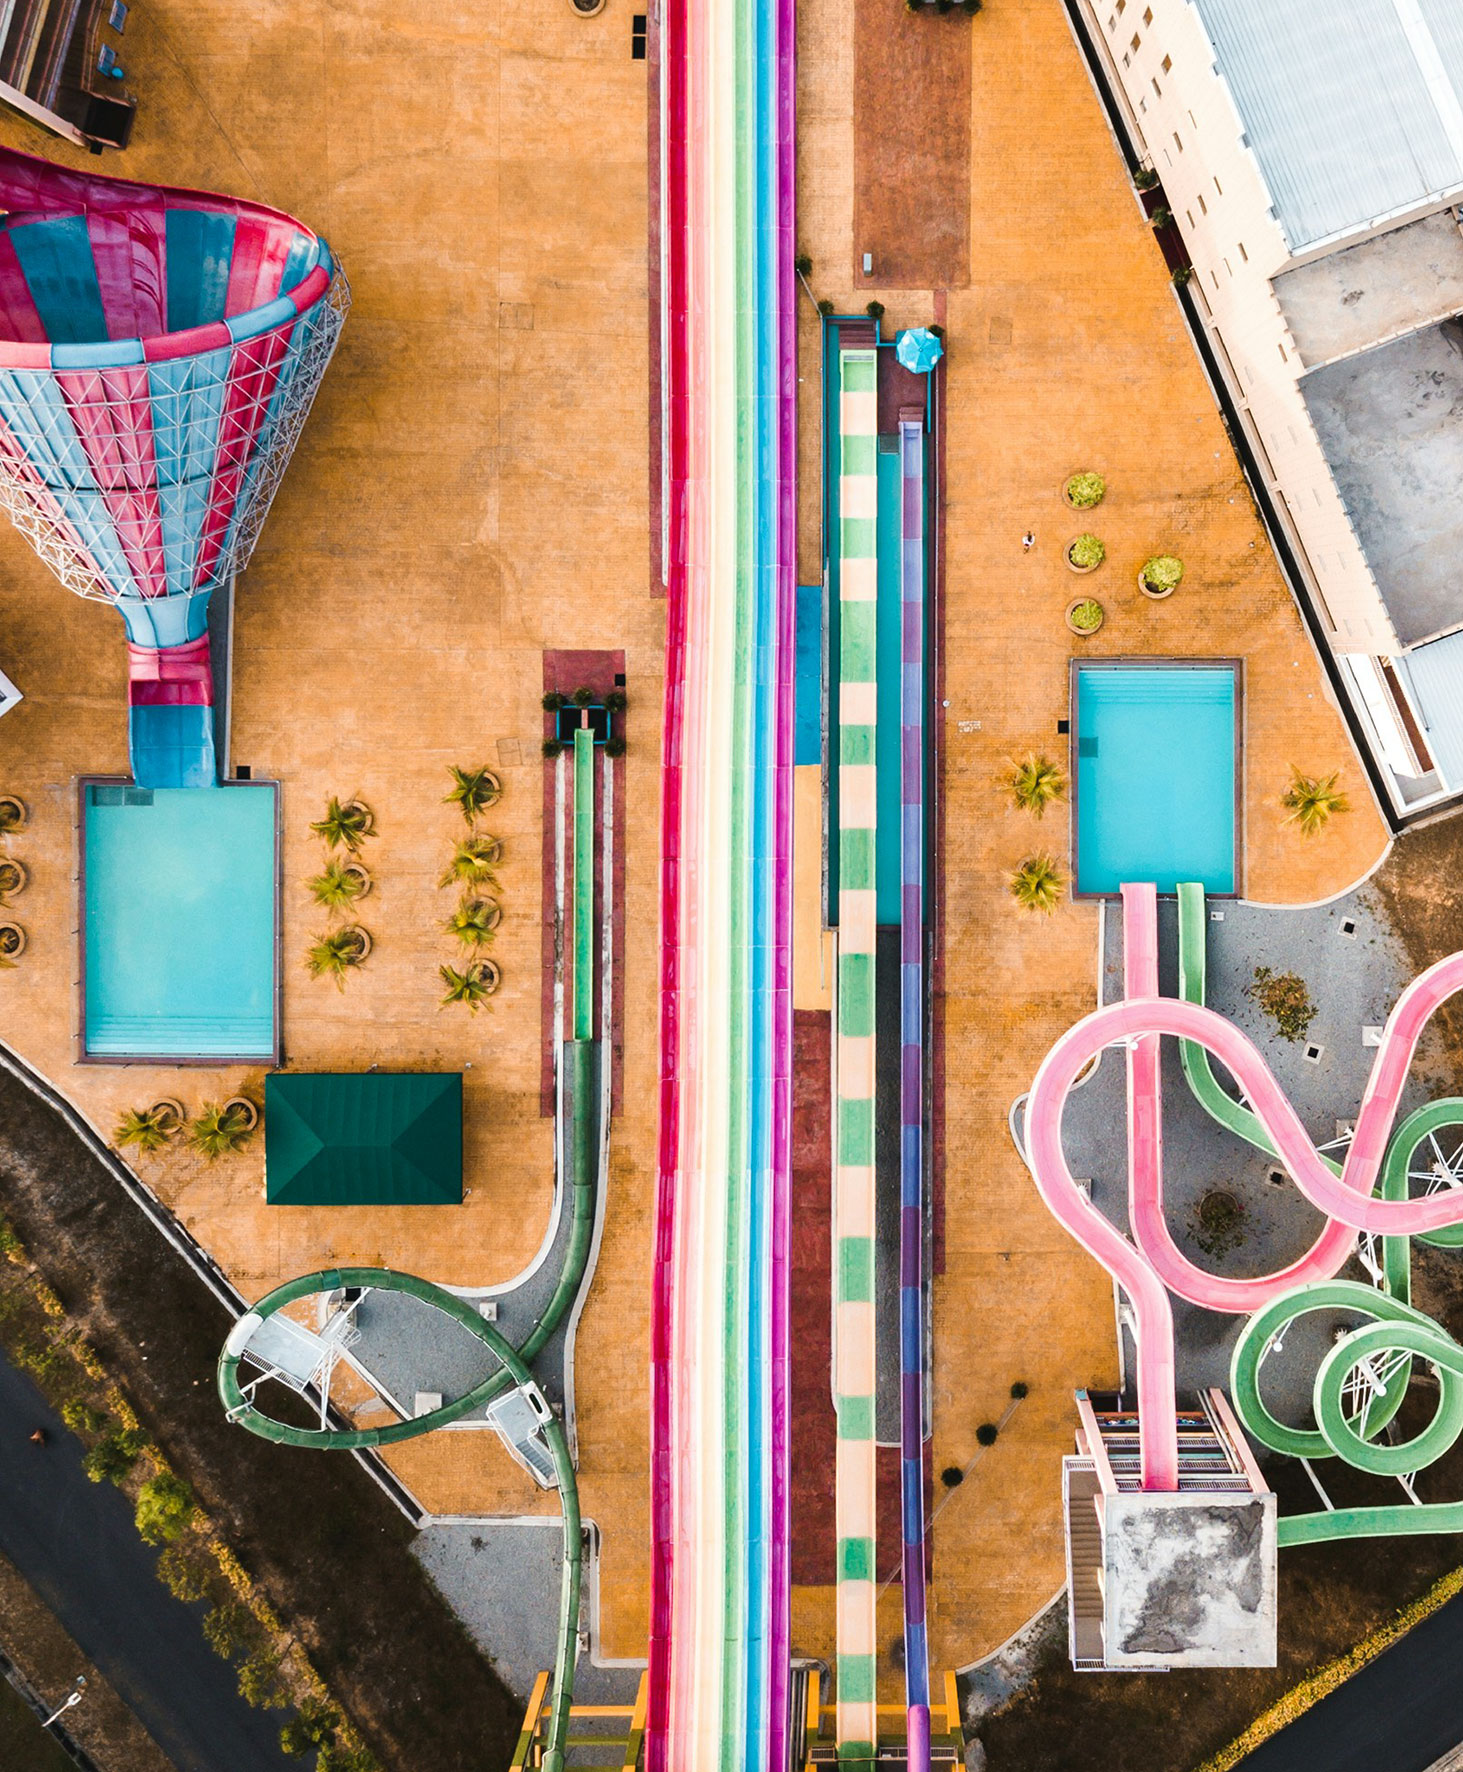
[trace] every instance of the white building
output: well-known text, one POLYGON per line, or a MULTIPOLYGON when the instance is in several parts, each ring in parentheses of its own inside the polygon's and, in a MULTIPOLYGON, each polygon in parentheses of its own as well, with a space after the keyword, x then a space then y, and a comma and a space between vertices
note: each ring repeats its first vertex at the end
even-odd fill
POLYGON ((1346 690, 1400 815, 1463 792, 1463 239, 1457 206, 1463 198, 1463 0, 1076 0, 1114 100, 1138 149, 1155 171, 1194 268, 1190 287, 1346 690))

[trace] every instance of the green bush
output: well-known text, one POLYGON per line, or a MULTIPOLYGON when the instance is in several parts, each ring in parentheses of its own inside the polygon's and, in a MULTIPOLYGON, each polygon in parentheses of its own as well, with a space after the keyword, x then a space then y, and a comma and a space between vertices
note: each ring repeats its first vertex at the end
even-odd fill
POLYGON ((210 1609, 203 1621, 203 1632, 210 1647, 221 1658, 227 1660, 256 1652, 262 1644, 263 1632, 258 1622, 248 1608, 238 1601, 228 1600, 210 1609))
POLYGON ((828 298, 821 298, 817 304, 818 310, 822 316, 831 316, 836 310, 835 302, 828 298))
POLYGON ((1038 854, 1026 858, 1011 875, 1008 883, 1011 894, 1024 909, 1050 914, 1059 902, 1065 878, 1059 866, 1049 854, 1038 854))
POLYGON ((15 1342, 10 1351, 12 1362, 21 1369, 29 1373, 44 1384, 48 1382, 54 1383, 67 1375, 67 1361, 61 1349, 44 1337, 25 1335, 15 1342))
POLYGON ((144 1542, 153 1545, 172 1542, 181 1536, 192 1518, 196 1504, 190 1484, 170 1471, 162 1470, 144 1483, 139 1493, 135 1513, 136 1529, 144 1542))
POLYGON ((1101 503, 1106 489, 1104 477, 1094 472, 1081 472, 1070 476, 1065 485, 1065 494, 1070 504, 1077 509, 1091 509, 1101 503))
POLYGON ((1105 558, 1105 544, 1097 537, 1090 533, 1085 533, 1075 538, 1069 545, 1068 558, 1074 566, 1084 569, 1091 569, 1101 564, 1105 558))
POLYGON ((99 1434, 106 1425, 108 1418, 106 1413, 80 1398, 68 1400, 61 1408, 61 1416, 67 1427, 76 1435, 88 1435, 99 1434))
POLYGON ((998 1437, 999 1429, 994 1423, 987 1422, 980 1425, 976 1431, 977 1443, 983 1447, 989 1447, 995 1443, 998 1437))
POLYGON ((877 321, 882 318, 886 311, 884 304, 876 300, 872 300, 866 304, 866 312, 869 317, 877 321))
POLYGON ((108 1432, 88 1451, 83 1460, 83 1467, 90 1480, 98 1483, 108 1480, 119 1487, 131 1472, 146 1444, 145 1436, 138 1430, 117 1428, 108 1432))
POLYGON ((1103 606, 1097 600, 1088 598, 1079 602, 1071 609, 1070 618, 1073 626, 1083 633, 1094 633, 1102 626, 1104 618, 1103 606))
POLYGON ((1156 171, 1150 167, 1141 167, 1135 175, 1134 180, 1136 188, 1141 191, 1153 189, 1159 184, 1159 177, 1156 171))
POLYGON ((316 1764, 316 1772, 380 1772, 380 1764, 374 1755, 365 1747, 351 1748, 341 1743, 321 1748, 316 1764))
POLYGON ((23 1243, 11 1224, 5 1218, 0 1218, 0 1255, 18 1265, 24 1265, 26 1258, 23 1243))
POLYGON ((1255 968, 1252 982, 1246 988, 1246 992, 1273 1021, 1281 1038, 1293 1043, 1303 1039, 1318 1009, 1309 997, 1308 988, 1300 976, 1292 972, 1275 973, 1268 965, 1255 968))
POLYGON ((1151 557, 1145 562, 1141 570, 1141 576, 1145 584, 1155 591, 1173 591, 1182 580, 1184 569, 1182 561, 1175 556, 1160 555, 1151 557))
POLYGON ((253 1708, 268 1710, 285 1708, 289 1701, 289 1693, 281 1671, 281 1658, 271 1650, 257 1650, 242 1663, 238 1671, 238 1688, 240 1696, 253 1708))
POLYGON ((341 1714, 326 1702, 315 1697, 306 1697, 299 1706, 297 1715, 289 1720, 280 1730, 280 1745, 283 1753, 291 1757, 302 1757, 318 1748, 333 1747, 342 1721, 341 1714))
POLYGON ((1019 1380, 1012 1383, 1010 1390, 1011 1397, 1015 1400, 1024 1399, 1029 1393, 1029 1385, 1024 1381, 1019 1380))
POLYGON ((162 1551, 157 1564, 158 1576, 174 1597, 186 1603, 195 1603, 209 1597, 213 1584, 214 1570, 209 1561, 181 1544, 170 1544, 162 1551))

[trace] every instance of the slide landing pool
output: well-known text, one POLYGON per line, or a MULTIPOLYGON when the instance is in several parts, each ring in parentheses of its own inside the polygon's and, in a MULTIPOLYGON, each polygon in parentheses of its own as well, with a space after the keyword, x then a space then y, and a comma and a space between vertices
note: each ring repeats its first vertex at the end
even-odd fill
POLYGON ((276 793, 272 785, 256 784, 176 790, 93 783, 83 787, 84 978, 83 1041, 87 1058, 274 1059, 276 1050, 276 793))

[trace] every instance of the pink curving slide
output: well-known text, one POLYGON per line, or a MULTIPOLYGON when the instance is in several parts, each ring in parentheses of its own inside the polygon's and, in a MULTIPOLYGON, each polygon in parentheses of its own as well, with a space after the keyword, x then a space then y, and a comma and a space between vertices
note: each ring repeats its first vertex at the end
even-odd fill
POLYGON ((1406 1077, 1422 1028, 1440 1004, 1463 987, 1463 954, 1454 954, 1421 974, 1402 994, 1388 1019, 1341 1175, 1336 1177, 1318 1153, 1258 1050, 1237 1027, 1205 1007, 1158 996, 1156 889, 1152 884, 1124 885, 1125 1000, 1088 1014, 1055 1043, 1037 1073, 1027 1104, 1026 1137, 1029 1162, 1039 1191, 1052 1213, 1111 1274, 1131 1301, 1134 1318, 1143 1488, 1164 1491, 1178 1487, 1173 1330, 1168 1288, 1206 1308, 1233 1313, 1252 1311, 1299 1284, 1333 1277, 1345 1263, 1359 1231, 1412 1235, 1463 1221, 1463 1202, 1453 1193, 1400 1202, 1372 1198, 1406 1077), (1331 1221, 1309 1252, 1286 1269, 1257 1279, 1238 1280, 1207 1274, 1177 1250, 1164 1219, 1159 1050, 1163 1034, 1194 1041, 1219 1058, 1232 1073, 1301 1193, 1331 1221), (1134 1242, 1122 1234, 1079 1191, 1063 1152, 1060 1126, 1067 1097, 1084 1067, 1108 1045, 1123 1042, 1128 1052, 1129 1206, 1134 1242))

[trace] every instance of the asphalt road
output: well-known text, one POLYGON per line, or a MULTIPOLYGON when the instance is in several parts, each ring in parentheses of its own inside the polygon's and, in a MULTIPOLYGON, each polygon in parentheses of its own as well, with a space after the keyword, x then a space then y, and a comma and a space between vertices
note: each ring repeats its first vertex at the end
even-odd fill
POLYGON ((1423 1772, 1463 1739, 1463 1598, 1455 1598, 1305 1714, 1240 1762, 1235 1772, 1423 1772))
POLYGON ((298 1772, 299 1762, 284 1757, 277 1742, 282 1713, 254 1711, 238 1696, 235 1671, 209 1649, 201 1631, 202 1606, 186 1606, 172 1597, 154 1575, 157 1552, 143 1545, 134 1530, 128 1500, 112 1484, 91 1484, 81 1467, 81 1448, 26 1376, 0 1358, 0 1551, 19 1569, 89 1659, 103 1673, 180 1772, 298 1772), (46 1430, 49 1444, 39 1449, 27 1437, 38 1424, 46 1430))

